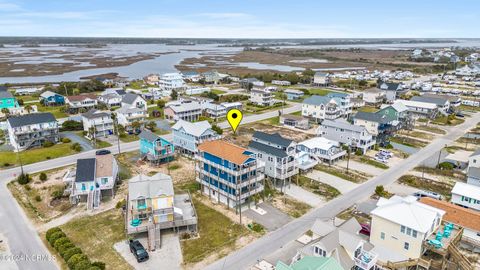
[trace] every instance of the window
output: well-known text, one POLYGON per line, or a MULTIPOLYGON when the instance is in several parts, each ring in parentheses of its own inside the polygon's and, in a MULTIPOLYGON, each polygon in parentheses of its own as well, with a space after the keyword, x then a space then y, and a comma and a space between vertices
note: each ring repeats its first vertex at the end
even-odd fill
POLYGON ((383 232, 381 232, 380 237, 383 241, 385 238, 385 233, 383 232))
POLYGON ((401 233, 405 233, 406 227, 402 225, 401 228, 401 233))
POLYGON ((101 183, 102 185, 106 185, 108 182, 108 178, 101 178, 101 183))
POLYGON ((411 235, 411 231, 413 231, 409 228, 407 228, 407 233, 405 234, 410 235, 411 235))
POLYGON ((416 230, 412 230, 412 235, 415 239, 417 236, 417 231, 416 230))
POLYGON ((404 244, 404 249, 407 250, 409 249, 409 244, 410 243, 406 242, 404 244))
POLYGON ((146 200, 144 199, 141 199, 137 200, 137 209, 146 209, 146 200))

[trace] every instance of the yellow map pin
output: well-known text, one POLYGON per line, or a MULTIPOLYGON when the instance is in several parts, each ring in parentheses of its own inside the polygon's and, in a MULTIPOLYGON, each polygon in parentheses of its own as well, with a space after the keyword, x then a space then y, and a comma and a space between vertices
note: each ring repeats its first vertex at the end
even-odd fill
POLYGON ((230 125, 235 133, 241 121, 242 121, 243 115, 241 111, 237 109, 232 109, 228 111, 227 116, 227 120, 230 125))

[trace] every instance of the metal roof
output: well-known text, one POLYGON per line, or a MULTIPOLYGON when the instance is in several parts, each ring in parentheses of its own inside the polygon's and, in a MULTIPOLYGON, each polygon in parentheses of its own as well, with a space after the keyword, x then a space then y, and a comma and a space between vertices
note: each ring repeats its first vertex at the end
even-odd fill
POLYGON ((78 159, 77 162, 76 173, 76 177, 75 182, 86 182, 93 181, 95 180, 96 160, 95 158, 90 158, 88 159, 78 159))

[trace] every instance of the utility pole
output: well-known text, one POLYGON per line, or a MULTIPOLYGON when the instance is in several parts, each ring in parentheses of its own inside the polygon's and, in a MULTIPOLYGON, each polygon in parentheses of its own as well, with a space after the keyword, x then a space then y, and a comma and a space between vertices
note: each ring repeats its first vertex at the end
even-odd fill
MULTIPOLYGON (((440 161, 441 157, 441 154, 443 149, 444 148, 440 149, 437 162, 437 166, 436 166, 438 169, 440 161)), ((447 147, 447 145, 444 146, 447 147)))
POLYGON ((348 146, 347 151, 347 165, 346 170, 348 175, 349 167, 350 153, 351 152, 350 147, 351 146, 348 146))
POLYGON ((16 151, 17 159, 20 165, 21 173, 22 177, 24 174, 23 163, 21 159, 18 147, 18 144, 16 144, 16 151))

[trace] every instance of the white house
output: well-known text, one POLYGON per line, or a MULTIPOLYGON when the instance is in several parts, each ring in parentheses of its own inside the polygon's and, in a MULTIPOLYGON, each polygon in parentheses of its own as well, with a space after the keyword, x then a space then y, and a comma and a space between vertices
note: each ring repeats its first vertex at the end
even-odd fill
POLYGON ((198 120, 202 113, 202 106, 199 102, 187 100, 183 101, 176 101, 167 103, 167 104, 164 110, 165 118, 171 121, 175 121, 182 120, 193 122, 198 120))
POLYGON ((97 98, 99 102, 104 104, 109 108, 111 108, 117 106, 121 106, 122 98, 123 97, 115 93, 111 93, 107 94, 101 95, 97 98))
POLYGON ((88 110, 96 107, 98 104, 97 96, 93 94, 81 94, 83 95, 69 96, 65 97, 65 102, 71 110, 76 111, 80 110, 78 109, 83 109, 88 110))
POLYGON ((179 91, 183 90, 185 89, 185 85, 182 74, 178 73, 165 73, 160 76, 159 84, 160 88, 172 91, 172 90, 179 91))
POLYGON ((314 85, 319 86, 325 86, 329 85, 331 81, 328 73, 321 72, 317 72, 314 74, 313 83, 314 85))
POLYGON ((91 109, 86 113, 82 114, 82 120, 84 131, 88 132, 87 133, 87 137, 91 138, 106 137, 113 134, 114 128, 113 121, 111 117, 111 113, 108 111, 102 111, 91 109), (90 134, 92 127, 94 133, 90 134))
POLYGON ((22 151, 32 147, 42 146, 47 141, 54 143, 59 142, 59 130, 57 121, 52 113, 35 113, 33 114, 29 114, 18 116, 9 117, 6 122, 6 127, 8 134, 9 143, 13 148, 13 152, 22 151))
POLYGON ((212 90, 208 87, 189 87, 185 90, 185 94, 190 95, 196 95, 204 93, 207 93, 211 91, 212 90))
POLYGON ((137 108, 142 110, 147 111, 147 103, 144 98, 143 98, 139 95, 137 95, 132 93, 128 93, 124 96, 123 96, 121 104, 121 107, 126 108, 137 108))
POLYGON ((37 93, 43 90, 44 87, 27 87, 23 88, 24 87, 20 88, 16 88, 15 91, 15 95, 32 95, 37 93))
POLYGON ((344 110, 341 106, 340 101, 334 98, 331 98, 327 96, 319 96, 315 95, 305 99, 302 104, 302 116, 313 119, 318 122, 325 119, 336 119, 341 117, 346 116, 346 112, 344 110))
POLYGON ((383 91, 379 89, 375 88, 371 88, 366 90, 363 92, 363 101, 364 101, 366 105, 377 106, 381 105, 386 99, 386 93, 383 91))
POLYGON ((335 141, 322 137, 313 137, 315 138, 308 139, 302 142, 298 143, 297 148, 297 152, 304 152, 308 154, 316 159, 320 161, 326 162, 330 164, 342 158, 346 153, 346 151, 342 149, 339 142, 335 141))
POLYGON ((273 96, 271 92, 264 89, 263 90, 257 89, 252 89, 250 93, 250 96, 249 101, 253 103, 260 106, 270 106, 274 104, 274 101, 273 96))
POLYGON ((480 186, 473 185, 461 182, 457 182, 451 191, 452 195, 451 202, 455 204, 466 208, 470 208, 477 211, 480 211, 480 186))
POLYGON ((202 121, 193 123, 182 120, 180 120, 172 126, 173 134, 173 142, 175 149, 179 151, 184 154, 194 155, 197 151, 197 146, 201 143, 206 141, 215 140, 221 138, 212 128, 208 121, 202 121))
POLYGON ((137 122, 141 125, 140 126, 144 124, 147 115, 146 111, 143 110, 138 108, 132 108, 122 107, 115 111, 115 112, 117 116, 118 124, 124 127, 127 132, 134 131, 132 127, 133 123, 137 122))
POLYGON ((317 135, 332 140, 337 141, 341 143, 349 146, 355 149, 361 149, 364 154, 368 149, 372 149, 376 142, 372 134, 370 134, 366 128, 362 126, 357 126, 349 123, 343 119, 338 119, 333 121, 331 120, 324 120, 319 126, 317 130, 317 135))
POLYGON ((424 250, 423 245, 425 240, 438 230, 441 223, 445 211, 430 206, 417 201, 417 198, 412 196, 402 197, 395 195, 389 199, 380 198, 375 209, 371 213, 371 225, 370 242, 375 246, 373 252, 379 254, 379 260, 385 263, 389 261, 394 262, 420 258, 424 250))
POLYGON ((438 113, 438 109, 436 105, 431 103, 417 101, 409 100, 402 100, 398 99, 393 103, 401 103, 407 107, 410 114, 414 118, 428 118, 432 119, 436 117, 438 113))

